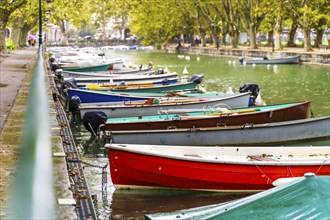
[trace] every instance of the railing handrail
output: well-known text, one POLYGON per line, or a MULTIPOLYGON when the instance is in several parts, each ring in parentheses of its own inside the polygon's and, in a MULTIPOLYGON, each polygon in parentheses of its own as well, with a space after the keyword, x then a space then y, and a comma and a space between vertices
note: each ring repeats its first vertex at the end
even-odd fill
POLYGON ((53 185, 53 178, 50 128, 48 99, 45 80, 45 69, 43 60, 42 45, 39 48, 38 55, 33 74, 27 106, 19 157, 17 164, 16 173, 12 187, 12 192, 9 199, 8 214, 7 219, 56 219, 54 194, 53 185))

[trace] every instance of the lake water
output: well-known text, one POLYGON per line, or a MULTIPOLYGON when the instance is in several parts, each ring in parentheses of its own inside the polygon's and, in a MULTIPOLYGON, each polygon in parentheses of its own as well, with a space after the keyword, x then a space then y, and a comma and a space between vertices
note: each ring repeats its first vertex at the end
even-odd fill
MULTIPOLYGON (((239 65, 237 58, 226 58, 199 56, 200 60, 197 62, 197 56, 190 55, 190 60, 183 59, 179 59, 177 54, 167 54, 149 51, 116 51, 106 51, 106 58, 122 58, 128 62, 147 65, 149 61, 153 62, 155 69, 164 68, 177 72, 181 76, 185 67, 188 71, 190 77, 194 74, 203 74, 205 78, 201 85, 209 91, 226 92, 230 87, 234 92, 238 92, 240 86, 246 83, 253 83, 259 85, 262 99, 268 104, 275 104, 308 100, 312 100, 312 112, 315 117, 330 115, 330 68, 317 66, 303 65, 279 65, 277 68, 264 66, 255 66, 257 67, 239 65)), ((171 191, 165 190, 115 190, 109 178, 109 169, 107 169, 107 190, 102 193, 102 177, 100 168, 90 167, 86 167, 85 172, 91 194, 97 196, 97 210, 99 215, 99 219, 144 219, 145 214, 171 211, 228 201, 249 195, 245 194, 223 193, 175 190, 171 191)), ((80 143, 83 155, 82 160, 102 167, 108 163, 107 153, 103 148, 98 146, 96 141, 89 140, 89 133, 85 133, 83 129, 79 128, 73 131, 80 143)), ((330 145, 330 140, 317 141, 291 144, 294 145, 330 145)))

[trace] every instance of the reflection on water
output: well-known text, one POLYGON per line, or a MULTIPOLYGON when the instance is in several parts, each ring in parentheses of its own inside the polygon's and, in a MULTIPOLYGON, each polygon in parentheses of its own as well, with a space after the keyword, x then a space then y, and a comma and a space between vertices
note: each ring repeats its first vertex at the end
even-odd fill
POLYGON ((148 214, 178 210, 224 202, 250 195, 251 194, 235 193, 237 194, 229 193, 217 193, 211 192, 189 191, 161 190, 129 190, 127 191, 115 190, 112 197, 112 203, 110 206, 112 212, 110 218, 113 219, 144 219, 144 215, 148 214))
MULTIPOLYGON (((330 115, 330 102, 329 97, 330 91, 330 85, 329 78, 330 72, 329 68, 300 65, 287 65, 279 66, 274 71, 274 67, 258 66, 255 67, 239 65, 238 62, 229 64, 228 61, 234 61, 238 58, 226 58, 208 57, 200 56, 200 61, 198 62, 195 56, 190 56, 191 60, 178 59, 177 54, 165 54, 149 52, 143 52, 129 51, 123 52, 115 51, 115 53, 111 52, 106 53, 107 58, 118 58, 121 56, 127 61, 138 64, 147 64, 150 60, 154 63, 156 69, 168 67, 171 71, 176 71, 180 76, 186 66, 190 75, 204 73, 205 79, 201 85, 209 91, 226 92, 228 88, 232 88, 234 92, 238 92, 239 87, 246 83, 253 83, 258 84, 261 90, 262 97, 267 104, 274 104, 307 100, 313 100, 312 106, 312 110, 315 117, 330 115)), ((210 192, 172 190, 115 190, 111 182, 108 168, 107 171, 107 190, 102 192, 102 169, 98 168, 108 164, 107 152, 102 142, 97 139, 90 138, 90 134, 84 130, 83 126, 79 125, 73 129, 74 136, 80 144, 80 148, 82 155, 82 160, 98 166, 85 166, 85 172, 91 194, 96 196, 97 200, 96 208, 100 219, 144 219, 145 214, 171 211, 228 201, 249 195, 250 194, 230 194, 210 192)), ((330 139, 329 139, 289 143, 294 146, 307 145, 330 146, 330 139)))

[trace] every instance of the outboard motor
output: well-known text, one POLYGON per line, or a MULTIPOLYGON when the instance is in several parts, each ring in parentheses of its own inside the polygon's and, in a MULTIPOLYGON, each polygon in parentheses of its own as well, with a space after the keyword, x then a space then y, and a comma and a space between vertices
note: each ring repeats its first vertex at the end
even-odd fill
POLYGON ((169 85, 169 79, 165 78, 162 80, 162 85, 169 85))
POLYGON ((164 70, 163 69, 159 69, 158 71, 157 69, 157 74, 164 74, 164 70))
POLYGON ((74 89, 78 88, 76 80, 73 78, 68 78, 70 79, 66 79, 63 83, 63 87, 68 88, 74 88, 74 89))
POLYGON ((84 114, 83 119, 84 128, 90 132, 92 136, 96 136, 97 133, 98 135, 98 130, 100 125, 105 124, 108 118, 106 114, 104 112, 97 110, 93 111, 89 111, 84 114))
POLYGON ((197 84, 199 84, 203 81, 204 77, 203 75, 193 75, 189 80, 189 82, 193 82, 197 84))
POLYGON ((49 59, 50 64, 53 64, 51 63, 55 62, 56 58, 53 56, 52 55, 49 59))
POLYGON ((242 57, 241 58, 240 56, 239 61, 242 65, 244 61, 244 58, 242 57))
POLYGON ((241 88, 240 86, 239 91, 241 93, 247 92, 251 92, 251 94, 249 106, 252 106, 254 103, 259 94, 259 86, 257 84, 253 84, 247 83, 248 84, 244 84, 241 88))
POLYGON ((51 71, 55 72, 57 69, 61 69, 61 66, 57 64, 53 63, 50 64, 51 70, 51 71))
POLYGON ((63 70, 61 69, 56 69, 55 72, 55 76, 56 76, 58 80, 62 81, 63 79, 63 70))

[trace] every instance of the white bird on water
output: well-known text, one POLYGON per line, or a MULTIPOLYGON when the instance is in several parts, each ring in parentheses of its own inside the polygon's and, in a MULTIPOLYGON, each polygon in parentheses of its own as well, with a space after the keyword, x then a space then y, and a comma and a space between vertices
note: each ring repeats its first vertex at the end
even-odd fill
POLYGON ((229 86, 227 89, 226 94, 233 94, 234 93, 232 89, 233 88, 229 86))
POLYGON ((252 64, 252 67, 255 68, 256 66, 256 64, 252 64))
POLYGON ((267 66, 267 69, 270 69, 271 67, 271 65, 269 63, 267 66))
POLYGON ((186 56, 185 58, 188 62, 190 60, 190 56, 186 56))
POLYGON ((184 69, 182 73, 184 75, 188 75, 189 72, 188 71, 186 67, 184 67, 184 69))
POLYGON ((198 62, 200 61, 200 57, 198 57, 196 58, 198 62))
POLYGON ((233 63, 232 62, 230 59, 228 62, 229 65, 233 63))

